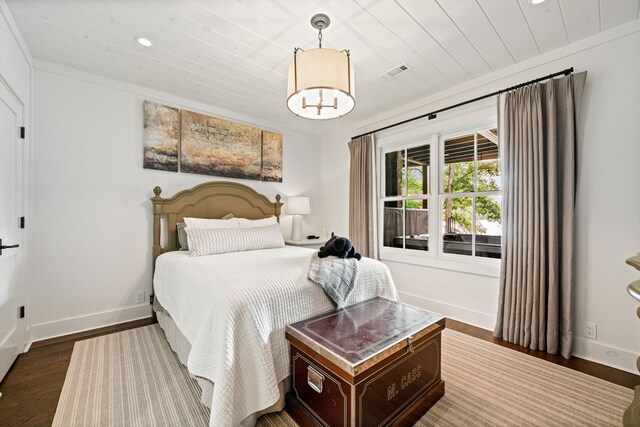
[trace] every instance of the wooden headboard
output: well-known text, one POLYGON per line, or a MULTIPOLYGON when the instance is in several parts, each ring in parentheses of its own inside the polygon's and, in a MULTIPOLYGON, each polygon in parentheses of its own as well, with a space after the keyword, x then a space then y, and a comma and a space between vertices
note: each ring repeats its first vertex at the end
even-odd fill
POLYGON ((271 202, 266 196, 243 184, 223 181, 214 181, 201 184, 189 189, 178 192, 173 197, 165 198, 161 197, 161 188, 157 185, 153 190, 155 195, 151 200, 153 204, 153 246, 152 250, 154 263, 156 259, 160 254, 178 249, 176 223, 183 221, 183 217, 212 218, 220 218, 230 213, 237 217, 257 219, 275 216, 279 219, 283 203, 280 202, 281 196, 276 194, 276 202, 271 202), (166 214, 168 221, 168 243, 166 247, 161 246, 161 216, 166 214))

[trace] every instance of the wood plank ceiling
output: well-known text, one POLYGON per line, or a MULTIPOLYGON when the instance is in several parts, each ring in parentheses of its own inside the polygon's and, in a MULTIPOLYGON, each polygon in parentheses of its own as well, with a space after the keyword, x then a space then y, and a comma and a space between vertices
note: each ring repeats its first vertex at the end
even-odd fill
POLYGON ((167 0, 5 0, 34 57, 123 81, 165 91, 246 114, 281 125, 322 129, 321 124, 293 116, 285 107, 287 69, 294 47, 311 48, 317 46, 317 34, 308 22, 318 12, 328 13, 332 25, 324 32, 323 47, 350 49, 356 70, 356 109, 342 120, 360 120, 595 34, 638 18, 640 0, 548 0, 535 6, 526 0, 167 0), (406 64, 410 69, 393 78, 385 79, 379 76, 399 64, 406 64), (147 49, 133 39, 138 36, 149 38, 155 44, 147 49))

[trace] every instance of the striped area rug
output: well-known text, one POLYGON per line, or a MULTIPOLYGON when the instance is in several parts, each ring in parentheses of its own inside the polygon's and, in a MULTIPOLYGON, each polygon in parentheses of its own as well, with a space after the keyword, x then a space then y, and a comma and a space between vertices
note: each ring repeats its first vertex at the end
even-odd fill
MULTIPOLYGON (((442 356, 442 376, 446 383, 446 395, 417 423, 419 427, 435 426, 620 426, 623 412, 634 397, 632 390, 511 350, 446 329, 443 333, 442 356)), ((53 426, 208 426, 209 410, 199 403, 199 389, 169 347, 157 324, 76 343, 54 420, 53 426)), ((260 417, 257 425, 263 427, 297 426, 285 411, 260 417)))
POLYGON ((199 400, 200 389, 195 380, 190 378, 185 367, 180 362, 169 346, 160 327, 156 324, 77 342, 76 341, 53 423, 54 427, 92 426, 208 426, 209 411, 199 400))

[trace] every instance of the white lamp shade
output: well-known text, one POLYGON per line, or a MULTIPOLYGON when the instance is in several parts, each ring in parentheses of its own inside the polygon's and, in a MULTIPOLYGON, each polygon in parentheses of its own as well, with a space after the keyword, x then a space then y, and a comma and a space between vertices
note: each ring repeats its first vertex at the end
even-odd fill
POLYGON ((354 69, 348 53, 324 48, 297 52, 289 65, 287 99, 287 106, 295 114, 302 117, 313 119, 329 119, 343 116, 351 111, 355 105, 354 69))
POLYGON ((286 213, 290 215, 305 215, 310 214, 310 205, 308 197, 289 197, 285 205, 286 213))

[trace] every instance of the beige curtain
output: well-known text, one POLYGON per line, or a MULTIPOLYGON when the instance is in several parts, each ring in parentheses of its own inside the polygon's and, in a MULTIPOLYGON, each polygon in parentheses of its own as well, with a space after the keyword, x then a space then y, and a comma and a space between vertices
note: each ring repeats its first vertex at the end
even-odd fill
POLYGON ((585 72, 518 89, 506 95, 501 136, 503 166, 503 234, 499 305, 494 335, 510 342, 534 349, 562 355, 568 359, 571 355, 574 328, 573 319, 573 239, 576 180, 576 144, 577 112, 586 76, 585 72))
POLYGON ((373 133, 361 137, 352 139, 349 143, 350 159, 349 202, 349 236, 357 251, 363 255, 372 258, 378 259, 377 236, 377 215, 375 177, 375 151, 373 133))

